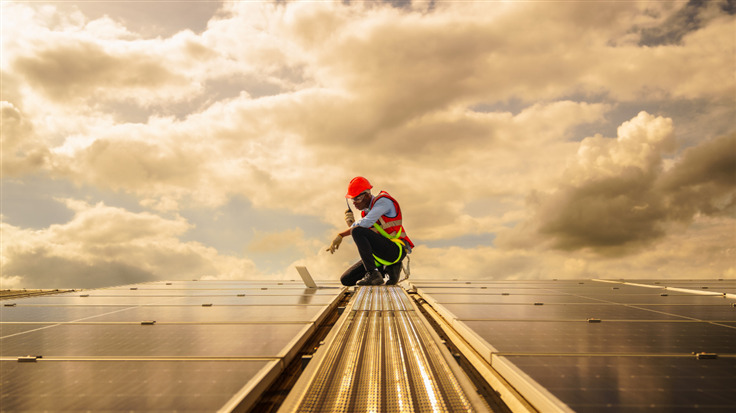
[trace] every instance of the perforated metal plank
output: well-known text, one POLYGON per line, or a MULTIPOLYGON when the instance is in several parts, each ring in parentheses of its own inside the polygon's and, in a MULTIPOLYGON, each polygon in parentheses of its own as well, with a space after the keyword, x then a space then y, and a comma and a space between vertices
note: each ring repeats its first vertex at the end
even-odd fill
POLYGON ((349 312, 331 344, 314 367, 315 371, 304 378, 311 379, 307 388, 291 408, 300 412, 340 412, 363 411, 419 412, 472 411, 472 406, 455 375, 443 357, 438 346, 417 314, 405 292, 398 287, 361 287, 357 292, 349 312))
POLYGON ((15 361, 1 361, 2 383, 0 387, 0 407, 5 411, 118 411, 132 412, 171 411, 213 412, 225 405, 239 390, 252 381, 260 379, 264 372, 276 368, 278 360, 158 361, 127 360, 123 361, 40 361, 33 363, 19 363, 15 361))

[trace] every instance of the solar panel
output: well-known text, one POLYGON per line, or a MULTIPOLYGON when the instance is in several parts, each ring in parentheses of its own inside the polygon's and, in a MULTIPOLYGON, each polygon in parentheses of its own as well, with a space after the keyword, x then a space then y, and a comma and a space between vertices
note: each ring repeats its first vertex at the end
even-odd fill
POLYGON ((596 303, 601 301, 590 298, 569 295, 539 294, 515 294, 503 295, 503 293, 489 294, 477 294, 437 293, 429 291, 425 289, 421 289, 421 291, 431 297, 435 301, 439 303, 448 303, 463 304, 467 303, 490 304, 533 304, 537 302, 554 303, 596 303))
POLYGON ((736 282, 673 282, 650 280, 644 284, 585 280, 471 283, 412 280, 417 292, 469 342, 509 382, 545 409, 552 405, 584 412, 645 410, 660 411, 679 411, 703 409, 717 411, 736 411, 736 299, 725 294, 736 282))
POLYGON ((501 352, 526 353, 608 353, 627 354, 636 353, 653 354, 670 353, 689 354, 702 351, 732 354, 736 354, 736 330, 705 322, 686 322, 662 321, 652 322, 606 321, 599 323, 591 323, 583 321, 463 321, 468 327, 501 352))
POLYGON ((332 303, 335 299, 335 295, 256 295, 244 293, 227 296, 207 297, 179 297, 176 301, 170 303, 177 305, 200 305, 204 304, 223 305, 311 305, 324 306, 332 303))
POLYGON ((736 373, 736 358, 698 360, 694 357, 578 356, 499 356, 499 361, 505 359, 522 369, 534 380, 552 393, 563 402, 577 412, 628 411, 732 411, 736 403, 734 388, 736 373))
POLYGON ((213 411, 251 404, 293 358, 328 310, 336 304, 344 292, 343 288, 325 288, 309 290, 298 284, 238 282, 180 282, 145 284, 5 301, 0 310, 0 350, 2 377, 0 404, 4 411, 18 410, 51 411, 66 410, 213 411))
POLYGON ((34 331, 30 329, 25 334, 3 339, 0 354, 5 357, 17 357, 30 354, 54 357, 257 357, 278 357, 288 349, 287 347, 294 337, 306 334, 311 326, 305 323, 273 324, 168 324, 142 325, 138 323, 125 324, 62 324, 44 328, 39 328, 34 331))
POLYGON ((216 411, 224 405, 237 393, 270 372, 278 369, 278 360, 221 360, 217 361, 201 360, 192 361, 128 360, 123 361, 105 360, 69 360, 31 363, 19 363, 15 361, 0 361, 2 373, 2 391, 0 395, 0 406, 5 411, 216 411))
POLYGON ((141 297, 137 296, 109 297, 100 296, 96 297, 89 296, 89 293, 77 293, 74 295, 58 295, 31 297, 11 301, 19 306, 37 305, 42 306, 54 305, 79 306, 126 306, 149 305, 162 305, 174 303, 182 297, 141 297))
POLYGON ((111 307, 89 306, 16 306, 14 307, 0 307, 0 319, 3 323, 12 322, 68 322, 100 316, 108 313, 130 308, 131 307, 111 307))
POLYGON ((551 304, 540 301, 541 305, 530 303, 523 305, 477 304, 444 304, 443 306, 458 318, 464 320, 483 320, 506 319, 529 320, 580 320, 584 321, 590 318, 595 318, 609 320, 638 320, 642 319, 657 320, 675 320, 683 318, 672 314, 625 306, 606 304, 551 304))
POLYGON ((125 311, 111 312, 88 321, 101 322, 138 322, 142 320, 154 320, 158 323, 180 323, 184 322, 213 323, 236 323, 245 320, 251 323, 256 322, 313 322, 318 315, 323 311, 324 307, 300 305, 288 306, 246 305, 236 306, 178 306, 156 307, 137 307, 125 311))

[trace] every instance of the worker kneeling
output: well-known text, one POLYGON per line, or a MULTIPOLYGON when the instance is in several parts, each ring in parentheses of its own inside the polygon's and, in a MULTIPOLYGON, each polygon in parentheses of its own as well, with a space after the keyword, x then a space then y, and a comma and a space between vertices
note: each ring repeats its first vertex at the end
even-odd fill
POLYGON ((402 267, 402 261, 414 246, 403 228, 401 210, 397 201, 384 191, 375 196, 371 194, 372 186, 366 178, 356 177, 349 184, 346 199, 351 199, 355 207, 361 211, 361 219, 356 221, 352 212, 349 208, 345 213, 345 219, 349 228, 338 234, 327 251, 333 252, 339 248, 343 238, 349 235, 352 236, 359 253, 361 260, 349 267, 341 277, 342 284, 347 286, 358 285, 381 285, 385 282, 381 270, 388 274, 387 285, 397 284, 402 267))

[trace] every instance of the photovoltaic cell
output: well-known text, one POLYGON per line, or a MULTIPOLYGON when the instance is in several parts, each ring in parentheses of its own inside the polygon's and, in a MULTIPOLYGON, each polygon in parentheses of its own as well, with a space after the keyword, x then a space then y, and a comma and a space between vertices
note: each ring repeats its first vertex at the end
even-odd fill
MULTIPOLYGON (((3 411, 26 410, 40 411, 77 410, 104 411, 217 411, 247 385, 273 379, 291 359, 315 327, 315 323, 343 294, 342 288, 307 289, 301 284, 218 282, 180 282, 141 284, 110 289, 77 291, 63 294, 6 300, 0 308, 0 354, 3 358, 0 403, 3 411), (25 364, 15 359, 29 356, 43 357, 25 364)), ((265 384, 256 388, 262 392, 265 384)))
MULTIPOLYGON (((48 327, 53 326, 53 324, 18 324, 0 323, 0 338, 3 338, 23 333, 30 331, 48 327)), ((4 343, 4 341, 1 342, 4 343)))
POLYGON ((335 295, 262 295, 244 294, 240 296, 233 294, 231 296, 203 297, 181 297, 171 304, 182 305, 200 305, 204 304, 223 305, 311 305, 324 306, 332 303, 335 299, 335 295))
POLYGON ((40 306, 56 306, 60 305, 73 306, 125 306, 148 305, 158 305, 175 304, 182 297, 154 297, 150 296, 146 297, 132 296, 122 297, 92 297, 85 293, 78 293, 74 295, 56 295, 32 297, 12 300, 17 306, 29 306, 33 305, 40 306))
POLYGON ((4 339, 0 351, 2 356, 16 357, 30 354, 57 357, 110 357, 114 356, 137 357, 277 357, 285 351, 287 346, 293 338, 305 332, 309 325, 302 324, 264 324, 204 325, 200 324, 178 325, 103 324, 99 325, 79 324, 61 324, 4 339))
POLYGON ((296 288, 292 287, 284 288, 277 288, 272 286, 270 287, 237 288, 232 290, 224 289, 150 289, 134 287, 135 290, 126 289, 112 290, 92 290, 80 293, 93 297, 126 297, 130 296, 141 297, 208 297, 227 296, 235 294, 266 295, 294 295, 317 296, 333 296, 339 289, 318 289, 296 288))
POLYGON ((654 322, 604 321, 600 323, 590 323, 582 321, 561 322, 557 321, 465 321, 463 322, 500 352, 547 353, 609 353, 628 354, 635 353, 656 354, 669 353, 689 354, 703 351, 721 353, 736 354, 736 330, 704 322, 676 322, 664 321, 654 322))
POLYGON ((701 320, 712 321, 729 321, 736 322, 736 308, 727 303, 715 305, 637 305, 637 308, 648 309, 648 310, 662 312, 701 320))
POLYGON ((102 315, 126 310, 132 307, 104 307, 82 306, 18 306, 14 307, 0 307, 0 319, 3 323, 10 322, 68 322, 102 316, 102 315))
POLYGON ((227 322, 231 323, 254 322, 300 322, 305 323, 311 321, 324 310, 322 306, 249 306, 241 305, 239 306, 196 306, 136 307, 125 311, 121 311, 99 316, 87 321, 102 322, 133 322, 145 320, 154 320, 158 323, 176 323, 187 322, 218 323, 227 322))
POLYGON ((641 357, 621 356, 617 357, 603 356, 502 356, 526 372, 534 380, 552 393, 576 412, 629 411, 732 411, 736 403, 736 358, 703 359, 699 360, 694 357, 641 357))
POLYGON ((530 389, 524 382, 527 377, 551 393, 553 397, 579 412, 627 411, 736 411, 736 314, 735 299, 721 293, 730 291, 736 282, 673 282, 650 280, 645 286, 618 282, 586 281, 535 281, 512 283, 438 283, 413 280, 418 293, 433 305, 461 331, 473 331, 467 338, 482 355, 492 352, 491 361, 518 389, 530 389), (498 291, 507 291, 508 295, 499 296, 498 291), (699 353, 706 353, 699 359, 695 356, 699 353), (536 288, 525 290, 524 285, 536 288))
POLYGON ((725 298, 721 295, 690 295, 682 293, 677 293, 662 291, 655 294, 601 295, 587 295, 586 297, 602 301, 624 304, 681 304, 704 305, 716 305, 729 303, 729 299, 725 298))
POLYGON ((458 318, 463 320, 480 319, 490 320, 498 319, 543 320, 586 320, 590 318, 595 318, 603 320, 681 320, 682 317, 671 314, 624 306, 605 304, 555 304, 535 305, 530 303, 525 305, 473 304, 444 304, 443 306, 451 312, 458 318))
POLYGON ((211 412, 216 411, 249 382, 258 378, 259 374, 276 366, 277 360, 181 361, 41 361, 33 363, 19 363, 15 361, 0 361, 2 373, 2 391, 0 395, 0 405, 3 411, 112 411, 141 412, 164 411, 211 412))
MULTIPOLYGON (((462 304, 467 303, 490 304, 533 304, 537 302, 550 303, 596 303, 601 301, 595 299, 584 297, 580 297, 569 295, 541 294, 517 294, 503 295, 499 293, 495 294, 458 294, 454 293, 426 293, 439 303, 449 303, 462 304)), ((423 293, 426 290, 422 289, 423 293)))

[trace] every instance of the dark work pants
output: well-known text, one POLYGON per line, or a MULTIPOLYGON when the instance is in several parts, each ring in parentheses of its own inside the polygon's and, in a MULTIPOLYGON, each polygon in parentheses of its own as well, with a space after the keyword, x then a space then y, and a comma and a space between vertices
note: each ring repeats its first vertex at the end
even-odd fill
MULTIPOLYGON (((366 273, 376 269, 373 253, 374 254, 384 260, 391 262, 397 259, 400 253, 399 248, 394 242, 368 228, 356 226, 352 229, 351 234, 358 249, 361 259, 346 270, 341 277, 341 281, 343 285, 350 286, 355 285, 357 281, 364 277, 366 273)), ((391 267, 397 267, 390 269, 394 270, 398 269, 397 276, 401 268, 401 259, 397 263, 387 267, 382 266, 381 271, 391 267)), ((406 253, 406 249, 402 248, 402 258, 406 253)))

